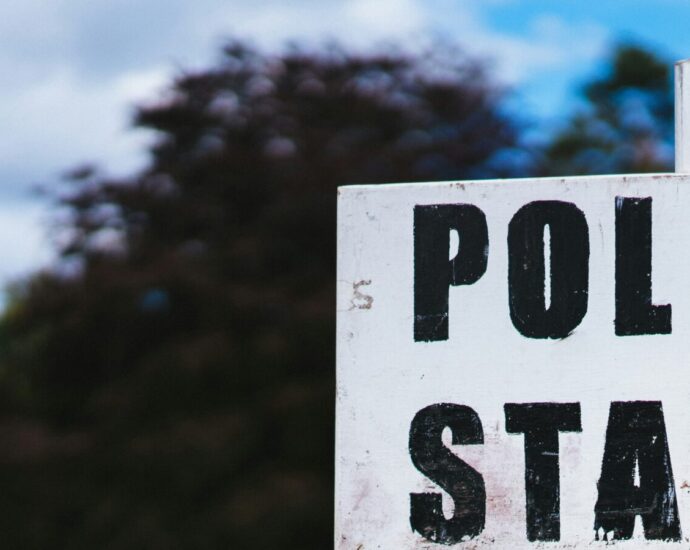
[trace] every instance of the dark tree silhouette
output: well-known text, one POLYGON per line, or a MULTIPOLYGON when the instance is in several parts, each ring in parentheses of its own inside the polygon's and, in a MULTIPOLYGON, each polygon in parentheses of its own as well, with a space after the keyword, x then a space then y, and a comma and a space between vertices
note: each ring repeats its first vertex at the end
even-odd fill
POLYGON ((7 547, 80 549, 327 548, 332 545, 334 362, 335 218, 336 187, 340 184, 475 178, 509 174, 510 148, 516 146, 516 127, 499 108, 500 94, 475 63, 447 47, 418 58, 395 52, 353 56, 339 49, 266 55, 236 43, 227 46, 217 67, 180 76, 161 99, 137 111, 136 124, 156 132, 149 165, 131 178, 115 181, 91 169, 74 170, 59 196, 63 219, 53 227, 60 258, 57 266, 16 286, 0 328, 0 488, 0 531, 7 547))
POLYGON ((545 172, 549 175, 564 175, 660 172, 672 170, 673 160, 673 118, 674 106, 671 63, 644 47, 632 44, 620 44, 613 49, 604 74, 589 81, 583 88, 584 107, 566 123, 546 149, 545 172))

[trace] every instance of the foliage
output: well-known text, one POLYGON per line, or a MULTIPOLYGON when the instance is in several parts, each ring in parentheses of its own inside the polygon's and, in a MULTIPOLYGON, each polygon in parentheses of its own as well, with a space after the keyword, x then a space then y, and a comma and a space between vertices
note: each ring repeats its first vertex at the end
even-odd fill
POLYGON ((545 151, 544 171, 550 175, 662 172, 671 170, 673 161, 673 114, 674 108, 671 64, 646 48, 632 44, 621 44, 614 49, 605 74, 588 82, 583 89, 585 105, 554 138, 545 151))
POLYGON ((516 142, 516 127, 499 109, 500 95, 477 66, 447 47, 420 58, 394 52, 355 56, 336 48, 318 52, 293 51, 269 56, 233 42, 216 67, 179 76, 162 99, 137 111, 136 124, 157 133, 148 167, 130 178, 113 180, 89 169, 75 171, 58 199, 66 219, 54 228, 61 260, 54 270, 36 275, 16 287, 0 329, 0 391, 4 397, 0 422, 0 530, 8 547, 90 549, 325 548, 332 544, 334 361, 335 217, 336 186, 344 184, 507 176, 506 153, 516 142))

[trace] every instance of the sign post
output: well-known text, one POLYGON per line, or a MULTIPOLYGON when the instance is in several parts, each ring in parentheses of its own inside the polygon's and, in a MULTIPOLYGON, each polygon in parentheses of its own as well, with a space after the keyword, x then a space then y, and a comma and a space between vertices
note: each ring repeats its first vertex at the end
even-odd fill
POLYGON ((677 62, 675 68, 675 168, 675 173, 685 173, 690 172, 690 59, 677 62))
POLYGON ((463 548, 577 548, 625 540, 628 548, 664 548, 690 540, 690 62, 676 66, 676 173, 342 187, 339 191, 338 230, 336 493, 335 547, 341 550, 463 548))

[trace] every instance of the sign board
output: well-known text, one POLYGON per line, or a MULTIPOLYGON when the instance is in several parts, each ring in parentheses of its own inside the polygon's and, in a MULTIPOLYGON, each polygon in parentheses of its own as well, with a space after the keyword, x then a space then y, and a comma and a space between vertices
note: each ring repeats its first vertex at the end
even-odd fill
POLYGON ((629 540, 627 548, 687 546, 690 536, 690 174, 649 175, 343 187, 339 190, 337 326, 336 547, 343 550, 440 548, 453 544, 460 548, 573 548, 629 540))

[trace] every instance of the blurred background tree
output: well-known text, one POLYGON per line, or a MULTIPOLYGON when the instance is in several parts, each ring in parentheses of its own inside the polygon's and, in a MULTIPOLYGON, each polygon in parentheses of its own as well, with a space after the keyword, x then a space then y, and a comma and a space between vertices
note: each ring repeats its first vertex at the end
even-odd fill
POLYGON ((0 326, 0 524, 5 546, 16 548, 109 549, 326 548, 332 546, 336 186, 343 184, 478 178, 514 175, 527 156, 519 150, 519 126, 501 108, 502 93, 476 64, 451 47, 416 57, 398 51, 354 56, 335 47, 314 53, 292 49, 281 55, 264 55, 237 42, 227 46, 217 67, 179 76, 162 99, 137 111, 136 125, 156 131, 149 166, 128 179, 113 180, 89 168, 75 170, 57 196, 63 218, 54 228, 59 264, 16 285, 0 326))
POLYGON ((674 158, 673 112, 674 108, 672 64, 647 48, 633 44, 620 44, 614 48, 601 76, 593 78, 583 88, 584 105, 564 126, 546 147, 543 169, 545 175, 571 175, 656 172, 672 171, 674 158))
POLYGON ((60 258, 55 266, 14 285, 0 326, 0 531, 8 548, 114 549, 327 548, 332 546, 336 186, 344 184, 462 179, 544 174, 558 175, 667 170, 672 158, 672 97, 669 64, 638 45, 614 48, 606 73, 584 86, 584 106, 540 151, 523 145, 521 124, 503 110, 503 94, 478 65, 453 48, 440 45, 431 53, 415 56, 399 51, 355 55, 334 47, 309 52, 294 48, 279 55, 266 55, 239 43, 230 43, 216 67, 178 77, 161 99, 137 110, 136 125, 156 132, 148 166, 128 179, 112 179, 91 168, 75 169, 53 195, 61 212, 52 230, 60 258))

